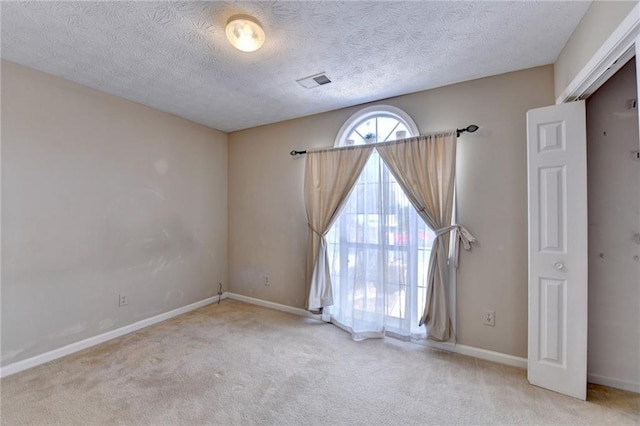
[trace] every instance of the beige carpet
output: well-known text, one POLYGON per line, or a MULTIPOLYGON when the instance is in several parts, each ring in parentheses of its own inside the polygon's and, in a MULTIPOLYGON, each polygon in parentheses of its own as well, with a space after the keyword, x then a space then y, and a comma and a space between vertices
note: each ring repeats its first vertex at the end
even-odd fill
POLYGON ((421 424, 632 424, 640 423, 640 395, 590 385, 588 403, 528 385, 524 370, 430 349, 416 344, 398 342, 392 339, 353 342, 348 334, 331 325, 230 300, 226 300, 53 362, 1 380, 1 419, 3 425, 24 424, 182 424, 276 424, 281 425, 326 424, 416 425, 421 424))

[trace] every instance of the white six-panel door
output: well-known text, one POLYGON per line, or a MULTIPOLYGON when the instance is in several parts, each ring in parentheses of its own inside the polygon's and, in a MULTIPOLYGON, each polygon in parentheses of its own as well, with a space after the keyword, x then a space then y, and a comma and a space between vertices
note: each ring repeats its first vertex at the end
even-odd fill
POLYGON ((528 343, 528 378, 530 383, 584 400, 586 396, 587 317, 587 237, 588 233, 587 214, 586 130, 585 101, 580 101, 531 110, 527 114, 528 152, 529 244, 529 310, 528 343))

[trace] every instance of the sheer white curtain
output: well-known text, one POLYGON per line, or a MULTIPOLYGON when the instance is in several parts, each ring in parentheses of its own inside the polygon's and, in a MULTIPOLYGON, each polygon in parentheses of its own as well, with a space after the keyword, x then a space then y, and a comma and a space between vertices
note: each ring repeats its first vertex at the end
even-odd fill
POLYGON ((428 268, 431 248, 435 235, 420 218, 391 173, 375 150, 364 168, 340 215, 327 234, 327 247, 331 279, 333 286, 333 305, 324 309, 324 317, 352 333, 355 340, 392 334, 396 337, 423 337, 426 329, 418 324, 425 307, 428 268))

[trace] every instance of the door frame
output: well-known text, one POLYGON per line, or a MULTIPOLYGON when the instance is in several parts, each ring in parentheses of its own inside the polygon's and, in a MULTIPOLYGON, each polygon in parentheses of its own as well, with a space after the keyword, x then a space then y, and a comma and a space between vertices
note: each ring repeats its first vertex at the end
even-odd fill
POLYGON ((585 99, 592 94, 635 55, 640 58, 640 1, 629 13, 573 79, 556 100, 556 104, 570 102, 580 99, 585 99))

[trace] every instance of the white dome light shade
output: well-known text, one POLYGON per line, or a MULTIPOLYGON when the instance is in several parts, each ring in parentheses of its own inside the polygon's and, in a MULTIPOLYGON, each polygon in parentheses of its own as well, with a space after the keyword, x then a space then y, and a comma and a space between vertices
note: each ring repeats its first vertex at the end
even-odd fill
POLYGON ((265 39, 265 35, 264 31, 255 18, 245 15, 235 15, 230 18, 227 24, 225 32, 227 37, 232 45, 239 50, 246 52, 253 52, 260 48, 264 43, 265 39))

